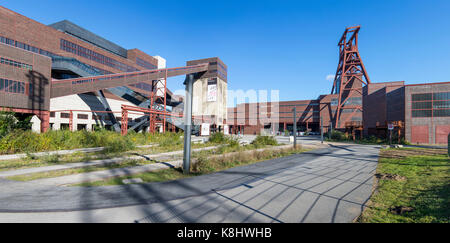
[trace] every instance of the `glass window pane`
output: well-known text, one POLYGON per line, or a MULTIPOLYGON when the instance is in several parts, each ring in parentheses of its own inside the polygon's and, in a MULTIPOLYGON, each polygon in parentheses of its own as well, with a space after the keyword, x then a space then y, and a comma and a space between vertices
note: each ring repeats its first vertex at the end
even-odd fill
POLYGON ((412 113, 412 117, 431 117, 432 115, 432 110, 413 110, 412 113))
POLYGON ((424 94, 413 94, 412 97, 412 101, 425 101, 432 100, 432 95, 431 93, 428 93, 424 94))
POLYGON ((450 109, 450 101, 435 101, 433 104, 433 108, 436 109, 450 109))
POLYGON ((431 109, 432 107, 432 102, 413 102, 412 105, 412 109, 431 109))
POLYGON ((434 100, 450 100, 450 94, 449 92, 445 92, 443 93, 435 93, 434 96, 434 100))
POLYGON ((442 110, 434 110, 434 114, 432 114, 436 117, 449 117, 450 115, 450 109, 446 109, 442 110))

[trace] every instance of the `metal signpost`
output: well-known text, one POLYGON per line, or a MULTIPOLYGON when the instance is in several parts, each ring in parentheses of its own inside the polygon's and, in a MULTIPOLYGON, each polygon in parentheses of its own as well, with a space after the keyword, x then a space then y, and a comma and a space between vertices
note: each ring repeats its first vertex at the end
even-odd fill
POLYGON ((297 110, 296 112, 296 107, 294 107, 293 112, 294 121, 293 122, 293 128, 294 144, 294 149, 297 148, 297 120, 296 116, 297 110))
POLYGON ((390 141, 390 145, 392 145, 392 132, 394 129, 394 125, 392 124, 388 124, 389 136, 390 141))
POLYGON ((191 143, 192 121, 192 117, 193 95, 193 89, 194 75, 192 74, 188 74, 186 78, 186 80, 184 84, 186 85, 185 114, 185 122, 184 145, 184 149, 183 170, 184 174, 188 174, 190 173, 191 151, 191 143))
POLYGON ((323 119, 321 116, 321 142, 323 145, 324 141, 324 134, 323 123, 323 119))
POLYGON ((330 126, 328 130, 328 137, 330 141, 331 141, 333 129, 333 124, 331 120, 330 122, 330 126))

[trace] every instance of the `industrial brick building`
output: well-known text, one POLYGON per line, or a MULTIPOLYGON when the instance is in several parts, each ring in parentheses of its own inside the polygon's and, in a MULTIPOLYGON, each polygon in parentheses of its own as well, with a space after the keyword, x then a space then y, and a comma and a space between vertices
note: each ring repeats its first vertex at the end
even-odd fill
POLYGON ((0 6, 0 110, 12 111, 22 115, 36 115, 42 131, 50 129, 91 130, 99 126, 121 131, 121 123, 137 131, 149 130, 156 131, 164 131, 168 128, 177 129, 175 119, 168 114, 173 108, 182 105, 181 97, 175 97, 167 87, 167 78, 179 75, 196 74, 196 86, 216 82, 221 94, 216 93, 216 97, 209 105, 213 104, 213 108, 201 111, 204 116, 215 117, 214 124, 223 125, 226 118, 226 108, 214 106, 226 102, 227 67, 218 57, 188 62, 187 67, 175 68, 166 68, 166 60, 159 56, 151 56, 138 49, 126 49, 87 30, 67 20, 48 25, 40 23, 0 6), (125 120, 123 106, 150 109, 152 112, 126 112, 125 120))
POLYGON ((339 42, 340 58, 331 94, 322 95, 313 100, 291 101, 267 103, 250 103, 240 104, 233 108, 228 108, 228 117, 227 121, 233 134, 279 134, 292 133, 294 121, 293 107, 296 108, 295 122, 299 131, 319 133, 322 126, 325 132, 335 129, 348 132, 354 136, 373 136, 385 138, 389 135, 389 126, 398 141, 403 138, 414 144, 447 144, 450 131, 450 82, 410 85, 405 85, 405 81, 377 83, 371 82, 358 50, 358 35, 360 26, 347 28, 339 42))
MULTIPOLYGON (((347 127, 352 129, 355 123, 362 124, 362 135, 367 136, 387 137, 388 133, 388 124, 394 124, 394 132, 414 144, 447 144, 450 127, 450 82, 423 84, 407 85, 402 81, 399 82, 371 83, 365 87, 362 99, 351 100, 349 104, 362 104, 364 108, 359 116, 348 118, 347 127)), ((268 103, 252 103, 240 104, 234 108, 228 108, 228 123, 231 127, 233 134, 246 134, 250 135, 263 134, 285 134, 285 130, 292 134, 294 121, 293 108, 297 108, 297 126, 299 131, 320 132, 322 122, 326 133, 333 125, 333 116, 337 109, 337 95, 322 95, 317 99, 313 100, 291 101, 268 103)), ((348 116, 353 110, 344 111, 343 116, 348 116)), ((339 130, 345 131, 345 127, 339 130)))

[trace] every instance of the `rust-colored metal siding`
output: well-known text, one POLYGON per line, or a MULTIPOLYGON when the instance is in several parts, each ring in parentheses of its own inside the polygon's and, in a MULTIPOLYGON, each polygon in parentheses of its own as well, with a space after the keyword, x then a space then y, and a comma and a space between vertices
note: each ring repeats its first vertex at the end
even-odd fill
POLYGON ((436 135, 435 133, 436 139, 436 143, 439 144, 448 144, 448 136, 450 133, 450 125, 443 125, 441 126, 436 126, 436 135))
POLYGON ((413 143, 428 144, 429 142, 429 126, 427 125, 425 126, 412 126, 411 129, 412 138, 411 141, 413 143))

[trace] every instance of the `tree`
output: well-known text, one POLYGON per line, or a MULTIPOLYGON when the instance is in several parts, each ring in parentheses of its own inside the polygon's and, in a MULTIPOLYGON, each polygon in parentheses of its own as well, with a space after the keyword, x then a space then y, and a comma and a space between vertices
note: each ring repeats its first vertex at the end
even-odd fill
POLYGON ((6 135, 10 132, 15 128, 15 124, 17 120, 14 116, 14 113, 10 112, 0 111, 0 138, 6 135))
POLYGON ((17 118, 15 113, 13 112, 0 111, 0 138, 3 137, 12 131, 18 129, 23 130, 27 130, 31 129, 31 120, 32 116, 29 116, 21 117, 22 119, 17 118))

